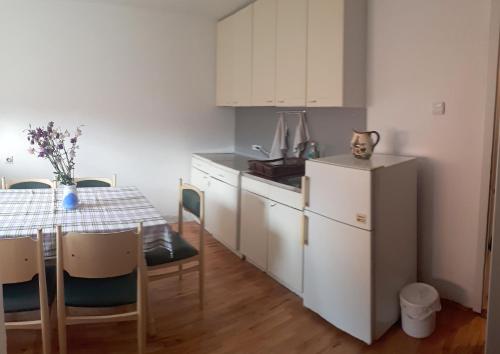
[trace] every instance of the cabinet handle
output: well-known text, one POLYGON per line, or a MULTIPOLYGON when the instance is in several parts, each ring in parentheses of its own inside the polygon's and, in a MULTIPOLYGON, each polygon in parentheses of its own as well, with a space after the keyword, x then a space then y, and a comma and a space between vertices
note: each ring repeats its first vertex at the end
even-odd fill
POLYGON ((285 103, 285 100, 278 100, 279 103, 285 103))
POLYGON ((271 103, 274 101, 272 100, 266 100, 266 103, 271 103))
POLYGON ((309 103, 316 103, 319 101, 317 100, 309 100, 309 103))
POLYGON ((274 207, 278 204, 275 203, 272 203, 271 202, 270 207, 274 207))
POLYGON ((305 215, 303 215, 302 220, 302 242, 303 246, 307 246, 309 241, 308 238, 308 222, 309 220, 307 216, 305 215))

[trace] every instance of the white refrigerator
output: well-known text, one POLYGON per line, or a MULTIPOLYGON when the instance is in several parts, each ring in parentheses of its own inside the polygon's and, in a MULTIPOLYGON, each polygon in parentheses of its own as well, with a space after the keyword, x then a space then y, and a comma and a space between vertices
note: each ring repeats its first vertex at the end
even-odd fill
POLYGON ((369 344, 386 332, 399 319, 399 290, 407 284, 416 281, 417 269, 417 164, 415 158, 374 154, 370 160, 359 160, 350 155, 340 155, 307 161, 306 166, 306 190, 304 272, 304 306, 317 313, 336 327, 369 344))

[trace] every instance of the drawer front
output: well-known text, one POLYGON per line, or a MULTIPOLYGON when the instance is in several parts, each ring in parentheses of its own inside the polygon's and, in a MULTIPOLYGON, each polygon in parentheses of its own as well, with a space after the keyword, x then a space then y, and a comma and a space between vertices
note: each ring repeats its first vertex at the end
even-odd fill
POLYGON ((207 172, 211 175, 210 176, 221 181, 237 187, 239 186, 239 172, 235 170, 230 170, 218 167, 217 164, 213 163, 215 164, 210 165, 207 172))
POLYGON ((209 175, 206 173, 192 166, 191 171, 191 176, 190 183, 196 187, 203 191, 206 191, 208 187, 209 183, 209 175))
POLYGON ((218 165, 217 163, 208 161, 200 158, 193 154, 192 159, 192 168, 195 168, 203 172, 207 173, 214 178, 234 186, 239 186, 239 171, 234 170, 218 165))
POLYGON ((275 201, 293 208, 302 210, 303 206, 303 198, 302 193, 300 193, 281 188, 269 184, 268 193, 268 198, 275 201))
POLYGON ((210 163, 194 156, 192 158, 192 167, 194 167, 204 172, 208 172, 208 171, 210 168, 210 163))
POLYGON ((268 196, 269 184, 258 181, 254 179, 243 176, 241 180, 241 188, 245 190, 256 194, 267 198, 268 196))
POLYGON ((308 178, 309 199, 307 204, 310 211, 314 212, 337 221, 367 230, 372 230, 371 203, 371 195, 372 191, 370 171, 360 170, 321 163, 308 161, 306 164, 306 174, 308 178))
POLYGON ((303 197, 301 193, 294 192, 286 189, 275 186, 250 178, 242 176, 242 189, 246 190, 277 202, 291 207, 297 209, 301 210, 303 205, 303 197))

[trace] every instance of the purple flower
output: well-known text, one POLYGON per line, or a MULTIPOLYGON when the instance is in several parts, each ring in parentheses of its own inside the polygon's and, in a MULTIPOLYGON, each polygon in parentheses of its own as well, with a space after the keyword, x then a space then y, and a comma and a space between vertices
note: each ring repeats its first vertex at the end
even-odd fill
POLYGON ((76 144, 77 140, 77 139, 78 138, 75 137, 71 138, 70 142, 73 144, 76 144))
POLYGON ((59 144, 58 147, 58 149, 62 150, 64 147, 64 145, 63 144, 59 144))

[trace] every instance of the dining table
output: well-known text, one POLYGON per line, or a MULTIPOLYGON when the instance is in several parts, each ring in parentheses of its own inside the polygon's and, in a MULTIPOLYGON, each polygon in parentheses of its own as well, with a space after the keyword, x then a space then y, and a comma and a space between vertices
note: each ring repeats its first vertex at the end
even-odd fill
MULTIPOLYGON (((63 193, 62 189, 18 189, 0 190, 0 239, 7 239, 27 237, 35 238, 39 229, 43 232, 44 253, 46 261, 53 262, 56 255, 56 228, 60 225, 64 233, 70 232, 83 233, 111 233, 136 229, 139 223, 142 223, 144 252, 159 247, 170 248, 170 238, 173 233, 165 218, 160 213, 136 187, 132 186, 124 187, 100 187, 78 188, 79 206, 72 210, 63 209, 62 202, 63 193)), ((3 296, 0 296, 0 354, 6 354, 6 342, 3 305, 3 296)), ((2 294, 2 284, 0 284, 0 294, 2 294)))
POLYGON ((136 187, 132 186, 122 187, 101 187, 79 188, 78 193, 79 204, 77 208, 72 210, 65 210, 62 205, 63 188, 55 189, 18 189, 0 190, 0 239, 5 239, 25 237, 36 237, 37 230, 41 229, 43 233, 45 259, 54 259, 56 254, 56 228, 60 225, 64 233, 68 232, 87 233, 110 233, 136 229, 139 223, 143 223, 143 240, 145 252, 156 247, 164 247, 169 248, 169 242, 172 231, 166 220, 160 213, 136 187))

